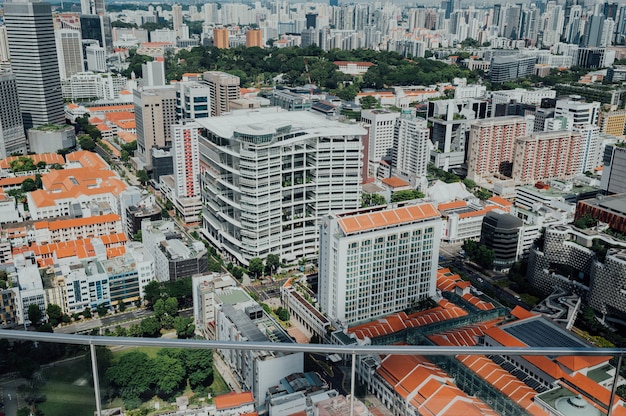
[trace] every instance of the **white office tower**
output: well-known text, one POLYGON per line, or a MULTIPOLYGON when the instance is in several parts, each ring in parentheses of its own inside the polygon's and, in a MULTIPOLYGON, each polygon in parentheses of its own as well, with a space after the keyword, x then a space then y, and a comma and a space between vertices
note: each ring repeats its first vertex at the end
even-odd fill
POLYGON ((430 202, 389 209, 369 209, 343 214, 331 214, 323 218, 320 231, 319 270, 319 288, 318 295, 321 309, 332 318, 349 325, 378 318, 404 309, 424 299, 435 295, 437 264, 442 228, 440 214, 430 202))
POLYGON ((427 126, 427 121, 422 118, 416 117, 411 111, 403 110, 402 116, 395 121, 393 153, 393 165, 397 173, 413 178, 418 178, 426 175, 429 158, 430 149, 432 145, 430 141, 430 131, 427 126))
POLYGON ((94 45, 92 45, 85 48, 87 64, 87 70, 95 72, 106 72, 107 69, 106 64, 106 49, 102 47, 94 45))
POLYGON ((150 61, 142 64, 142 77, 143 81, 142 86, 145 87, 163 86, 166 85, 164 62, 162 61, 150 61))
POLYGON ((600 102, 591 102, 591 103, 580 101, 580 97, 573 96, 571 97, 577 99, 565 99, 557 100, 555 108, 554 118, 561 116, 571 118, 574 125, 583 124, 589 124, 598 125, 598 118, 600 110, 600 102))
POLYGON ((193 119, 197 120, 203 118, 211 117, 211 88, 206 82, 188 81, 186 82, 178 82, 176 86, 177 90, 177 117, 184 120, 189 119, 193 119))
POLYGON ((203 210, 203 226, 206 235, 213 244, 234 259, 245 264, 253 257, 265 258, 269 254, 275 254, 287 262, 292 262, 299 258, 316 256, 318 245, 319 219, 330 212, 356 209, 360 206, 361 188, 362 149, 361 138, 366 132, 358 125, 329 120, 322 116, 306 112, 287 112, 274 108, 251 111, 238 111, 229 116, 213 117, 196 120, 207 132, 200 140, 203 210))
POLYGON ((580 151, 580 169, 579 173, 594 172, 594 169, 602 164, 603 148, 601 141, 599 127, 596 125, 585 124, 581 125, 575 125, 572 130, 581 134, 582 140, 580 151))
POLYGON ((19 102, 15 74, 8 72, 0 71, 0 95, 2 103, 0 106, 0 160, 16 153, 25 154, 27 151, 27 143, 19 102))
POLYGON ((366 110, 362 111, 361 120, 364 126, 369 128, 368 155, 370 161, 374 162, 378 162, 383 159, 388 160, 392 160, 394 140, 394 129, 395 121, 401 114, 383 109, 375 109, 373 110, 366 110))
POLYGON ((57 57, 54 30, 50 4, 46 2, 25 2, 7 2, 3 3, 4 13, 4 18, 7 29, 12 71, 15 75, 23 121, 25 128, 37 127, 46 124, 65 124, 64 110, 57 57))
POLYGON ((201 126, 196 123, 188 121, 181 121, 180 124, 172 125, 172 146, 171 151, 173 158, 174 194, 177 211, 183 215, 185 223, 189 223, 199 221, 199 214, 202 208, 200 194, 200 184, 199 180, 200 176, 199 151, 199 130, 201 126))
POLYGON ((55 33, 60 76, 61 80, 66 80, 73 75, 84 71, 83 64, 83 54, 81 34, 80 31, 69 29, 58 29, 55 33))

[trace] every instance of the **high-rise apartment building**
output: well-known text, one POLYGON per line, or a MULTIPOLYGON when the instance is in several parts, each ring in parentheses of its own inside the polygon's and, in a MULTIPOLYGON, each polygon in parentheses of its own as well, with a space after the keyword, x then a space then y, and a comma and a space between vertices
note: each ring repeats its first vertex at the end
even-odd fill
POLYGON ((318 244, 319 219, 330 212, 357 209, 360 205, 360 189, 362 161, 361 138, 366 131, 357 125, 328 120, 322 116, 307 112, 286 112, 271 108, 245 112, 236 112, 229 116, 213 117, 197 120, 207 134, 200 138, 203 210, 203 227, 209 240, 234 260, 246 264, 254 257, 265 258, 270 252, 289 262, 304 257, 315 256, 318 244))
POLYGON ((137 140, 137 152, 146 169, 150 170, 152 167, 151 151, 153 147, 160 148, 171 146, 171 126, 176 122, 176 92, 174 86, 167 86, 160 88, 155 88, 140 90, 134 90, 133 102, 136 122, 137 140))
POLYGON ((199 222, 202 206, 200 192, 199 138, 200 125, 196 123, 187 121, 183 121, 172 126, 172 143, 171 152, 173 159, 173 165, 174 169, 173 176, 174 181, 173 200, 175 206, 186 224, 199 222))
POLYGON ((514 151, 514 140, 525 135, 527 124, 525 118, 516 116, 508 116, 490 119, 478 120, 471 124, 467 156, 468 178, 475 180, 496 174, 511 176, 514 151))
POLYGON ((229 48, 229 33, 227 28, 213 28, 213 40, 214 46, 221 49, 225 49, 229 48))
POLYGON ((3 6, 11 60, 11 66, 16 78, 16 82, 24 126, 26 129, 47 124, 64 124, 65 120, 63 103, 51 9, 50 3, 44 2, 25 2, 5 2, 3 6))
POLYGON ((21 113, 15 74, 8 72, 0 71, 0 97, 2 97, 2 105, 0 105, 0 160, 16 153, 25 154, 27 151, 27 142, 21 113))
POLYGON ((331 214, 322 218, 320 230, 319 289, 318 294, 321 309, 331 317, 347 325, 370 320, 403 310, 418 302, 435 294, 437 264, 442 228, 440 214, 430 202, 389 209, 368 209, 346 214, 331 214))
POLYGON ((396 120, 394 130, 393 161, 392 165, 396 169, 397 173, 413 178, 425 176, 427 171, 427 167, 429 160, 429 152, 431 144, 430 139, 430 131, 427 126, 427 122, 424 118, 417 117, 410 112, 403 111, 402 115, 396 120))
POLYGON ((512 178, 519 184, 533 184, 539 181, 545 181, 551 179, 568 179, 580 172, 582 137, 580 133, 568 131, 555 131, 534 133, 529 136, 518 138, 515 142, 513 169, 512 178))
POLYGON ((173 6, 172 4, 172 14, 173 30, 178 34, 176 35, 180 36, 180 33, 183 22, 182 5, 178 4, 174 4, 173 6))
POLYGON ((80 31, 69 29, 58 29, 55 33, 56 42, 60 76, 61 80, 66 80, 73 75, 84 71, 82 41, 80 31))
POLYGON ((600 137, 600 131, 598 125, 585 124, 573 126, 573 131, 581 135, 582 140, 580 147, 580 164, 579 173, 592 172, 602 163, 602 143, 600 137))
POLYGON ((609 146, 610 155, 608 161, 605 165, 602 176, 602 188, 610 194, 616 194, 626 193, 626 147, 622 145, 609 146))
POLYGON ((246 33, 246 47, 258 47, 262 48, 263 46, 263 33, 261 29, 249 29, 246 33))
POLYGON ((368 147, 369 160, 373 162, 378 162, 383 159, 391 161, 393 156, 394 136, 395 121, 400 115, 399 113, 383 109, 375 109, 371 110, 364 110, 361 114, 361 120, 365 127, 369 128, 368 147))
POLYGON ((211 116, 220 116, 222 113, 230 112, 229 103, 233 100, 240 99, 240 78, 234 75, 218 71, 208 71, 203 73, 203 79, 206 81, 210 88, 211 96, 211 116))
POLYGON ((610 112, 600 111, 598 119, 598 125, 600 129, 600 132, 611 135, 616 136, 623 136, 626 128, 626 110, 617 110, 615 111, 608 111, 610 112))

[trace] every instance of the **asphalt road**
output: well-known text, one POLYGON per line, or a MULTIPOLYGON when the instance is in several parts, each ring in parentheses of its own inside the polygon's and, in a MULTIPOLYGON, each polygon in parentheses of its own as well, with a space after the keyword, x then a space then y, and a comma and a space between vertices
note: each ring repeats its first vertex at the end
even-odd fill
POLYGON ((54 329, 55 332, 68 334, 75 333, 84 333, 96 328, 115 326, 124 322, 139 320, 151 315, 153 312, 146 309, 136 309, 131 311, 89 320, 79 322, 69 325, 58 327, 54 329))
MULTIPOLYGON (((0 411, 4 411, 7 416, 16 416, 18 408, 17 391, 17 386, 18 386, 24 383, 24 379, 12 379, 0 383, 0 402, 4 404, 4 409, 0 411)), ((1 405, 0 409, 2 409, 1 405)))

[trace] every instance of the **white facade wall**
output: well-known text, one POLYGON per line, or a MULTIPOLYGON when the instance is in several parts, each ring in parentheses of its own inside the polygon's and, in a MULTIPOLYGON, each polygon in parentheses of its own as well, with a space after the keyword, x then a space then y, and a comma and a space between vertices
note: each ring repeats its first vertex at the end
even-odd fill
POLYGON ((364 110, 361 115, 361 120, 363 124, 369 128, 369 146, 368 150, 369 160, 376 163, 382 159, 391 159, 393 151, 394 141, 394 133, 395 121, 400 115, 400 113, 379 109, 373 110, 364 110))
MULTIPOLYGON (((420 204, 436 212, 436 216, 393 224, 386 224, 365 231, 346 234, 339 223, 340 219, 332 215, 324 218, 321 228, 320 241, 319 297, 320 307, 330 317, 346 324, 352 324, 377 318, 405 309, 415 302, 435 294, 437 265, 442 229, 442 223, 439 214, 431 204, 420 204)), ((386 210, 388 217, 395 217, 396 210, 386 210)), ((359 223, 367 220, 360 216, 359 223)))

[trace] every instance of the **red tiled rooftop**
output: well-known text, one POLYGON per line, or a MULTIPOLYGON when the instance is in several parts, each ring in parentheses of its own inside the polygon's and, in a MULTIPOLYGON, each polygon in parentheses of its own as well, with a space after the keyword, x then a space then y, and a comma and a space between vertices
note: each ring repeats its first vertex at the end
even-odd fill
POLYGON ((233 392, 228 394, 217 396, 214 399, 214 403, 218 411, 223 410, 235 408, 245 405, 250 404, 254 404, 255 401, 252 392, 248 392, 236 393, 233 392))
POLYGON ((417 205, 412 205, 391 209, 343 217, 338 220, 339 224, 345 234, 349 234, 369 230, 405 223, 432 218, 438 218, 440 214, 431 203, 424 203, 417 205))

